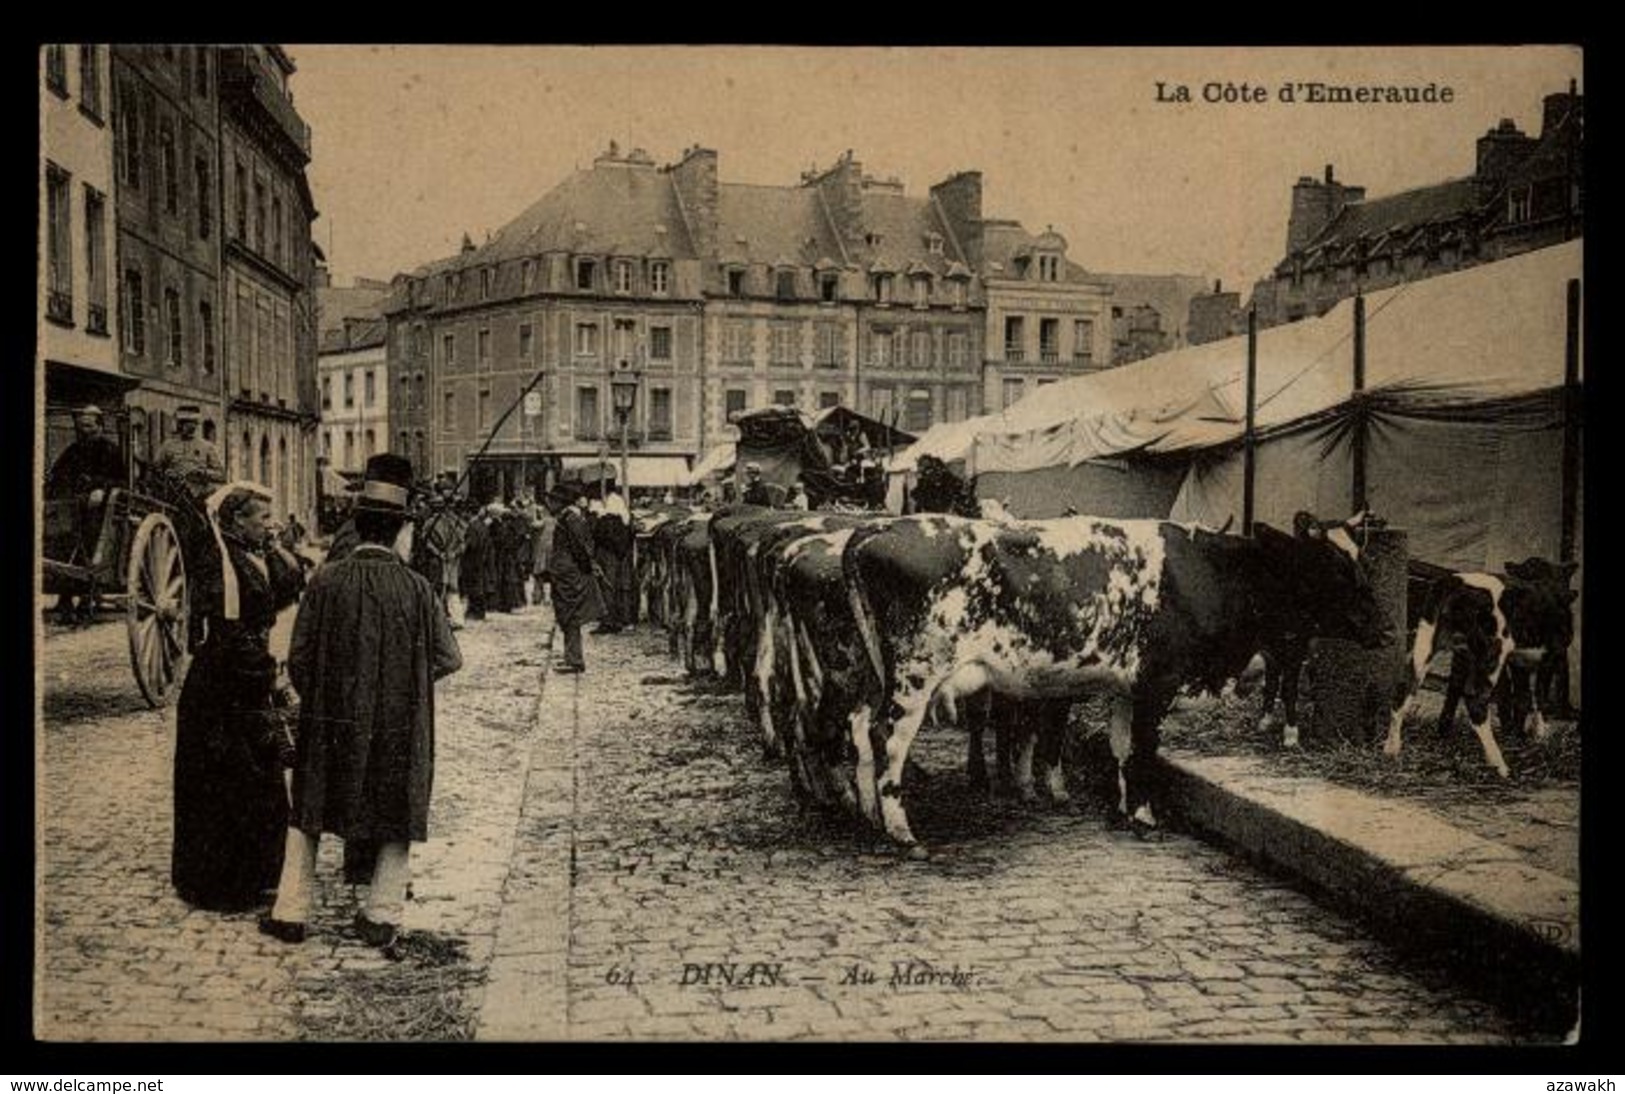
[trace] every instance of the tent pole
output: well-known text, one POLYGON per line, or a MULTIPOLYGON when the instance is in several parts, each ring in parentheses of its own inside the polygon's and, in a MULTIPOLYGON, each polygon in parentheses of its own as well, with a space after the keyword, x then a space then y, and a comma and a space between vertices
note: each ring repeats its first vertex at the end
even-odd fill
POLYGON ((1362 513, 1367 507, 1367 426, 1362 395, 1365 389, 1366 373, 1365 341, 1366 325, 1366 303, 1362 293, 1358 293, 1354 299, 1353 364, 1354 420, 1351 441, 1352 482, 1351 487, 1351 512, 1362 513))
POLYGON ((1563 445, 1560 561, 1573 561, 1576 549, 1579 483, 1580 475, 1580 319, 1581 288, 1579 279, 1570 279, 1567 284, 1564 398, 1563 405, 1563 445))
POLYGON ((1244 442, 1242 535, 1252 535, 1255 509, 1254 493, 1255 489, 1255 428, 1257 361, 1257 322, 1256 307, 1250 307, 1248 311, 1244 442))

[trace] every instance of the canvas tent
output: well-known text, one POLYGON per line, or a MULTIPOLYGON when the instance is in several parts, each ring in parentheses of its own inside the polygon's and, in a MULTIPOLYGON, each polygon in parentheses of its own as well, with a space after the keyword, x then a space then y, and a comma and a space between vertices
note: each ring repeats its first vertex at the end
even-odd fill
MULTIPOLYGON (((1581 274, 1581 244, 1577 241, 1372 293, 1366 297, 1366 388, 1357 399, 1353 389, 1353 300, 1345 300, 1323 316, 1259 332, 1257 356, 1256 518, 1285 525, 1297 509, 1346 514, 1350 503, 1352 425, 1362 413, 1369 421, 1366 480, 1370 509, 1410 532, 1411 557, 1456 569, 1498 569, 1509 559, 1559 556, 1563 437, 1562 419, 1567 282, 1581 274)), ((1241 337, 1184 349, 1046 387, 997 415, 936 427, 893 466, 904 473, 921 453, 963 462, 982 496, 999 498, 1021 517, 1054 517, 1069 507, 1103 516, 1168 517, 1215 526, 1241 519, 1247 340, 1241 337)))

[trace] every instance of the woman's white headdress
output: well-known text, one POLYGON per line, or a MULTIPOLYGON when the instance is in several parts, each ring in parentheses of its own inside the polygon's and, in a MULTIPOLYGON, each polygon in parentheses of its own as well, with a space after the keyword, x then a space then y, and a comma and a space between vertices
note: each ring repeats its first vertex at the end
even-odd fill
POLYGON ((219 553, 222 571, 223 615, 227 620, 236 620, 240 618, 240 600, 238 576, 226 546, 220 524, 220 507, 230 498, 241 493, 251 494, 268 502, 274 498, 270 490, 260 484, 249 481, 238 481, 221 486, 208 496, 205 502, 205 510, 219 553))

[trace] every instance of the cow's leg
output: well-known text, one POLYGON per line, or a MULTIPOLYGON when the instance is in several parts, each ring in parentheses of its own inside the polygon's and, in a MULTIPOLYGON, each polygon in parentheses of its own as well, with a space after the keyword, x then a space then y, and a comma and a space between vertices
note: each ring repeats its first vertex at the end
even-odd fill
POLYGON ((775 637, 778 626, 776 606, 769 604, 763 614, 758 630, 752 678, 748 683, 747 695, 754 696, 755 712, 762 735, 764 755, 771 758, 779 756, 780 744, 772 716, 772 683, 775 637))
POLYGON ((968 746, 967 757, 967 776, 971 786, 975 789, 986 791, 990 789, 984 751, 984 730, 989 722, 990 693, 967 705, 966 724, 968 746))
POLYGON ((1051 800, 1058 803, 1071 801, 1065 778, 1062 756, 1071 704, 1064 700, 1049 705, 1039 729, 1038 759, 1046 772, 1046 789, 1051 800))
POLYGON ((1265 652, 1263 656, 1264 668, 1264 677, 1262 701, 1258 722, 1259 730, 1267 730, 1270 726, 1276 700, 1279 693, 1282 676, 1279 657, 1271 652, 1265 652))
POLYGON ((1459 650, 1452 654, 1451 672, 1447 682, 1446 690, 1437 730, 1442 735, 1454 729, 1456 711, 1467 685, 1470 670, 1469 657, 1465 651, 1459 650))
POLYGON ((1543 698, 1540 687, 1539 668, 1532 670, 1525 670, 1522 674, 1528 694, 1533 721, 1531 727, 1531 734, 1536 741, 1545 741, 1550 731, 1543 714, 1543 698))
POLYGON ((1009 732, 1020 739, 1015 751, 1016 757, 1014 777, 1016 793, 1023 803, 1034 803, 1037 799, 1033 769, 1033 760, 1038 738, 1037 733, 1028 728, 1019 728, 1012 726, 1009 732))
POLYGON ((1307 647, 1305 643, 1294 642, 1281 652, 1281 664, 1277 671, 1279 679, 1278 683, 1285 715, 1282 744, 1286 748, 1296 748, 1299 744, 1299 731, 1297 713, 1298 689, 1302 666, 1307 655, 1307 647))
POLYGON ((875 755, 871 737, 872 709, 866 704, 861 704, 849 715, 849 731, 857 756, 855 779, 859 810, 865 819, 876 825, 882 824, 876 789, 875 755))
POLYGON ((1127 778, 1127 809, 1133 822, 1148 828, 1156 828, 1157 822, 1152 805, 1153 777, 1156 771, 1156 757, 1160 736, 1160 722, 1173 697, 1171 692, 1165 695, 1156 689, 1143 689, 1135 695, 1132 707, 1131 748, 1125 767, 1127 778))
POLYGON ((1417 693, 1433 658, 1436 623, 1425 617, 1419 624, 1412 649, 1410 670, 1396 687, 1389 729, 1382 749, 1387 756, 1398 757, 1402 747, 1402 729, 1405 718, 1415 706, 1417 693))
POLYGON ((1118 811, 1125 817, 1129 815, 1128 800, 1128 784, 1125 771, 1133 746, 1132 730, 1133 726, 1134 702, 1131 695, 1122 694, 1112 697, 1109 730, 1109 738, 1111 750, 1118 767, 1118 782, 1119 794, 1118 811))
POLYGON ((1475 733, 1478 737, 1486 760, 1502 778, 1509 778, 1509 769, 1498 747, 1490 722, 1490 696, 1474 690, 1466 696, 1467 710, 1475 733))
MULTIPOLYGON (((900 711, 891 724, 889 733, 882 732, 877 724, 871 736, 883 736, 883 753, 885 765, 878 779, 876 788, 882 820, 887 834, 901 846, 912 848, 918 845, 911 831, 902 799, 904 770, 912 743, 925 718, 933 689, 909 690, 900 695, 893 695, 893 705, 900 711)), ((877 757, 882 753, 881 742, 875 741, 877 757)))

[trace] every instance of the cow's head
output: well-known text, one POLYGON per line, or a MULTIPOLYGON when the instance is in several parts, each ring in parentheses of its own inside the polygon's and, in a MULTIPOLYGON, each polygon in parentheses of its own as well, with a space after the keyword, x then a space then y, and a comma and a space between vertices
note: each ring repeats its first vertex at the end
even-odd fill
POLYGON ((1291 607, 1314 636, 1353 640, 1368 648, 1378 648, 1392 641, 1392 627, 1376 596, 1360 558, 1359 531, 1365 520, 1363 513, 1344 521, 1321 521, 1302 510, 1294 516, 1294 534, 1289 536, 1263 523, 1255 523, 1255 536, 1269 557, 1269 565, 1283 579, 1293 598, 1291 607))
POLYGON ((1505 571, 1508 575, 1521 580, 1536 583, 1549 583, 1567 589, 1578 567, 1578 562, 1571 561, 1555 564, 1537 556, 1532 556, 1520 562, 1509 561, 1505 563, 1505 571))

